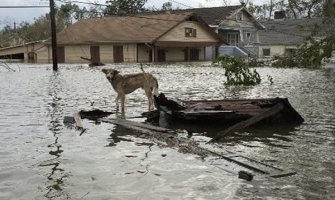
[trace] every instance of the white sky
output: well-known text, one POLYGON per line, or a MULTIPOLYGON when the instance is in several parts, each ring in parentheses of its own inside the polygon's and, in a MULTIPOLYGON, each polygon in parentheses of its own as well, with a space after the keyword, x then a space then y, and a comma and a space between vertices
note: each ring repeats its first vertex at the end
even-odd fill
MULTIPOLYGON (((9 24, 14 24, 15 21, 18 24, 23 21, 26 21, 30 23, 36 18, 49 12, 49 8, 30 8, 22 9, 0 8, 0 29, 4 27, 4 25, 9 24)), ((240 0, 171 0, 171 2, 174 7, 187 8, 183 4, 193 8, 202 7, 208 7, 223 6, 225 1, 229 5, 239 5, 240 0), (182 4, 179 4, 173 2, 178 2, 182 4)), ((49 0, 0 0, 0 6, 7 6, 40 5, 49 6, 49 0)), ((162 4, 170 0, 148 0, 145 7, 150 7, 161 8, 162 4)), ((91 2, 89 3, 97 2, 105 5, 106 0, 76 0, 82 2, 91 2)), ((250 0, 255 4, 260 4, 267 3, 271 0, 250 0)), ((59 5, 59 1, 55 0, 55 3, 59 5)), ((89 5, 85 5, 83 6, 89 7, 89 5)), ((77 3, 79 5, 83 5, 78 3, 77 3)))

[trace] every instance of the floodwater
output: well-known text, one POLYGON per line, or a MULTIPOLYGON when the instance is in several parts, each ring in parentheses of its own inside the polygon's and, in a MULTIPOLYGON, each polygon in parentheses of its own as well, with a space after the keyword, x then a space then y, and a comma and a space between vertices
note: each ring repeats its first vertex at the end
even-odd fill
MULTIPOLYGON (((100 109, 112 112, 115 108, 114 100, 115 93, 99 68, 90 68, 85 65, 61 65, 58 72, 53 72, 50 65, 11 64, 17 72, 11 72, 0 68, 0 199, 8 200, 47 199, 142 199, 166 200, 171 199, 322 199, 335 199, 335 68, 331 67, 317 70, 295 69, 257 68, 263 79, 261 85, 250 87, 224 87, 223 69, 204 66, 200 63, 192 66, 173 65, 145 66, 145 70, 154 74, 159 80, 160 91, 175 99, 207 99, 242 98, 287 97, 292 105, 304 118, 305 122, 294 127, 276 126, 268 126, 252 129, 242 133, 229 136, 225 141, 219 144, 220 148, 238 153, 260 161, 272 164, 285 169, 296 171, 296 175, 279 178, 257 176, 250 182, 238 178, 233 168, 218 165, 218 158, 209 158, 202 159, 197 155, 181 153, 176 149, 167 147, 149 138, 139 137, 132 131, 112 124, 83 120, 84 133, 62 123, 65 116, 71 116, 80 110, 100 109), (273 78, 273 85, 267 78, 267 74, 273 78)), ((148 108, 143 91, 139 90, 126 97, 126 114, 128 118, 137 117, 148 108)), ((108 65, 126 73, 140 72, 139 66, 123 65, 108 65)), ((190 139, 205 138, 205 133, 199 131, 190 139)), ((131 120, 141 121, 145 120, 135 118, 131 120)), ((108 117, 115 118, 115 114, 108 117)))

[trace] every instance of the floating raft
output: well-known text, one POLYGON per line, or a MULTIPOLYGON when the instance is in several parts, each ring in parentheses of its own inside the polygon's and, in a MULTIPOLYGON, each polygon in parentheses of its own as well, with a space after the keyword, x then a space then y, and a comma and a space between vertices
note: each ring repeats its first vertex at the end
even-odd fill
POLYGON ((162 93, 157 97, 155 97, 155 105, 160 113, 159 117, 162 117, 163 112, 165 120, 181 123, 205 126, 209 126, 214 124, 225 125, 224 129, 218 132, 212 141, 218 140, 219 139, 230 133, 241 130, 253 125, 261 123, 276 123, 295 124, 303 122, 304 120, 298 112, 292 107, 287 98, 280 98, 278 97, 274 98, 252 99, 235 99, 213 100, 199 100, 183 101, 179 103, 165 97, 166 96, 162 93))
POLYGON ((270 116, 269 114, 261 120, 268 122, 285 122, 289 123, 298 122, 303 122, 304 120, 298 112, 292 107, 287 98, 280 98, 248 99, 235 99, 213 100, 197 100, 183 101, 180 103, 167 98, 162 92, 158 97, 155 97, 155 104, 158 110, 166 113, 174 120, 198 122, 212 122, 214 121, 219 122, 234 123, 246 120, 258 116, 260 116, 270 110, 274 110, 270 116))

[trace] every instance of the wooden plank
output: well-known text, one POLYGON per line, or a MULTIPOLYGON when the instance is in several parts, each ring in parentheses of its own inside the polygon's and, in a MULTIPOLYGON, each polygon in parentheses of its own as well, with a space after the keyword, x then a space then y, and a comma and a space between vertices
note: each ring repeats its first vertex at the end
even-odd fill
POLYGON ((250 118, 244 121, 238 123, 224 130, 217 133, 216 137, 215 137, 211 140, 208 142, 214 142, 219 140, 231 133, 244 129, 264 119, 279 113, 280 112, 284 109, 284 105, 280 102, 268 110, 260 114, 250 118))
POLYGON ((76 128, 79 129, 83 129, 83 126, 81 122, 81 118, 79 113, 76 113, 72 116, 74 116, 75 124, 76 128))
POLYGON ((210 155, 217 156, 229 162, 234 163, 246 169, 252 170, 254 172, 258 174, 264 175, 276 178, 280 177, 289 176, 295 174, 295 172, 286 171, 277 167, 269 165, 253 159, 227 151, 225 154, 221 152, 224 149, 219 149, 220 153, 209 146, 209 144, 203 144, 204 146, 199 146, 202 145, 188 139, 175 136, 165 133, 176 133, 169 129, 158 127, 152 125, 131 121, 124 119, 101 119, 100 121, 108 123, 116 124, 149 135, 153 139, 157 139, 160 141, 164 141, 170 146, 174 146, 182 150, 182 149, 186 147, 188 153, 192 153, 197 154, 201 156, 206 156, 210 155))
POLYGON ((173 132, 169 129, 168 129, 151 125, 149 124, 145 124, 132 121, 124 119, 116 118, 118 119, 101 119, 100 121, 108 123, 111 123, 123 126, 129 128, 137 130, 141 129, 142 130, 155 131, 164 133, 173 132))

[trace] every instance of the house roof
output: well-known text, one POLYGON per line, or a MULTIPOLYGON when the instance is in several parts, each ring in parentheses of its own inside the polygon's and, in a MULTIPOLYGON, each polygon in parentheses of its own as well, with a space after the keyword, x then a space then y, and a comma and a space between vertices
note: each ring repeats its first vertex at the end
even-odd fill
MULTIPOLYGON (((103 43, 149 43, 153 42, 157 39, 182 22, 191 18, 191 17, 196 15, 187 11, 182 13, 160 13, 148 15, 114 16, 97 19, 89 19, 81 20, 56 35, 58 44, 80 44, 103 43)), ((212 31, 208 26, 208 31, 212 31)))
POLYGON ((197 8, 178 10, 172 10, 167 12, 175 13, 188 12, 192 12, 196 14, 202 18, 207 24, 212 25, 219 25, 222 20, 228 17, 232 14, 237 10, 244 6, 241 5, 236 5, 238 6, 234 6, 214 7, 197 8))
POLYGON ((6 47, 0 48, 0 50, 5 50, 14 48, 21 47, 33 44, 42 43, 43 43, 47 40, 40 40, 36 41, 28 42, 20 44, 13 46, 6 47))
POLYGON ((267 28, 259 32, 260 44, 263 45, 297 45, 302 44, 305 39, 311 32, 315 25, 321 25, 323 19, 319 18, 305 18, 301 19, 287 19, 279 21, 275 20, 265 21, 261 23, 267 28))
POLYGON ((264 29, 265 27, 259 22, 257 20, 246 8, 245 6, 241 5, 236 5, 234 6, 228 6, 214 7, 196 8, 179 10, 163 11, 157 11, 160 12, 168 12, 173 13, 188 12, 192 12, 199 16, 209 25, 224 27, 230 27, 231 29, 230 25, 224 23, 228 20, 234 19, 235 21, 235 16, 238 12, 242 11, 246 13, 251 19, 254 23, 259 29, 264 29))

